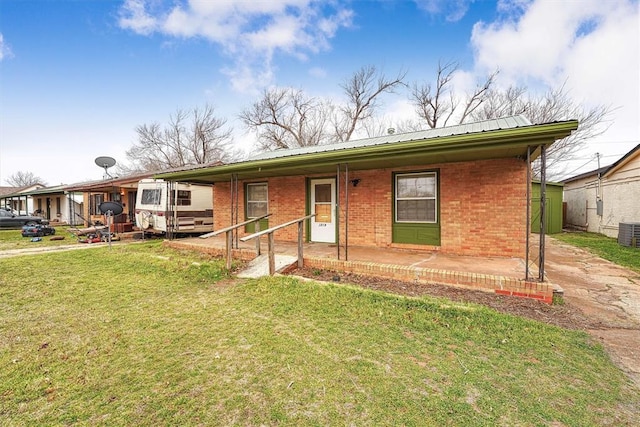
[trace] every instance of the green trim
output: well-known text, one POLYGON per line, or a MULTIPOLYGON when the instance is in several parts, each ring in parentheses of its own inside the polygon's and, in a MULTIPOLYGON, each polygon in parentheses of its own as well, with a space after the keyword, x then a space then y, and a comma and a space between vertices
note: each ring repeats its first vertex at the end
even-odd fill
POLYGON ((440 202, 441 198, 440 183, 440 169, 429 169, 427 170, 420 170, 392 172, 392 195, 391 199, 392 207, 392 243, 400 243, 441 246, 441 233, 440 202), (420 173, 435 173, 436 177, 436 218, 438 220, 434 223, 418 223, 396 222, 396 177, 399 175, 418 174, 420 173))

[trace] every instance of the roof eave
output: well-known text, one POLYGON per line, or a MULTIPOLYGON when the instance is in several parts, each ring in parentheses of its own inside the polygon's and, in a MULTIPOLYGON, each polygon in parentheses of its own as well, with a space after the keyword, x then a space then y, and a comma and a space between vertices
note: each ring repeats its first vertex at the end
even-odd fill
MULTIPOLYGON (((316 167, 341 163, 361 163, 374 160, 406 158, 410 161, 417 153, 425 157, 430 155, 434 157, 454 152, 460 153, 465 152, 471 157, 476 153, 489 150, 494 150, 512 153, 516 149, 523 150, 519 155, 526 154, 527 147, 549 146, 557 140, 567 136, 579 126, 576 120, 514 128, 446 136, 428 139, 329 151, 250 161, 188 171, 158 174, 154 177, 175 181, 204 181, 213 182, 227 180, 231 174, 243 174, 251 172, 257 177, 267 175, 267 171, 293 169, 300 167, 316 167)), ((506 157, 515 157, 512 155, 496 155, 495 158, 506 157)), ((532 160, 537 157, 539 150, 534 150, 532 160)), ((437 163, 446 163, 446 159, 437 163)))

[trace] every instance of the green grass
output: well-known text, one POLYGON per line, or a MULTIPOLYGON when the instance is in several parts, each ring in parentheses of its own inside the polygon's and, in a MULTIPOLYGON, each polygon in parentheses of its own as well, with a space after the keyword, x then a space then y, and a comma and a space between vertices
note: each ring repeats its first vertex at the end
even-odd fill
POLYGON ((640 249, 622 246, 618 244, 617 239, 607 237, 601 234, 581 232, 566 233, 554 234, 552 237, 569 244, 590 250, 597 255, 605 259, 640 273, 640 249))
POLYGON ((405 298, 343 285, 314 283, 283 277, 244 281, 228 278, 221 261, 165 248, 158 241, 0 260, 0 425, 305 425, 510 426, 565 425, 569 426, 632 425, 638 422, 639 393, 611 363, 601 347, 584 334, 494 312, 488 308, 428 298, 405 298))
POLYGON ((56 229, 56 236, 64 236, 65 240, 50 240, 51 236, 43 236, 41 241, 37 242, 32 242, 30 237, 22 237, 20 229, 0 229, 0 250, 23 249, 44 246, 51 246, 74 245, 78 243, 77 237, 67 231, 69 227, 67 226, 59 226, 54 228, 56 229))

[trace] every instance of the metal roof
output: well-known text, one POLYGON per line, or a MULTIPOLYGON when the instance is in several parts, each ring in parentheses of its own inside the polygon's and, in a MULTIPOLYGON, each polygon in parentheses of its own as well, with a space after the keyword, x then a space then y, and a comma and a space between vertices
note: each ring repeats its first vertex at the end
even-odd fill
POLYGON ((526 158, 528 149, 533 147, 532 160, 538 156, 540 146, 549 146, 557 140, 567 136, 578 127, 578 121, 572 120, 533 125, 522 115, 474 123, 401 134, 395 134, 334 144, 275 151, 261 154, 244 161, 212 167, 180 172, 158 174, 154 177, 174 181, 184 181, 198 183, 212 183, 226 181, 234 177, 238 179, 259 179, 269 177, 335 173, 337 165, 348 165, 350 170, 376 169, 505 158, 526 158))
POLYGON ((470 134, 505 129, 511 129, 533 125, 527 118, 521 115, 517 115, 496 119, 492 119, 478 122, 431 129, 420 131, 386 135, 377 137, 362 139, 330 144, 289 149, 285 149, 261 153, 257 155, 250 157, 247 161, 272 159, 307 154, 318 153, 367 147, 413 141, 434 139, 440 137, 470 134))

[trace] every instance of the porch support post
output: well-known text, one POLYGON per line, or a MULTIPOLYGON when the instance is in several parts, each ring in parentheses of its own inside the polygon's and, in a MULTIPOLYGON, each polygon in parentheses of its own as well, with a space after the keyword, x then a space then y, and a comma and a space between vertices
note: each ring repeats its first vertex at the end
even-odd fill
MULTIPOLYGON (((236 216, 235 221, 236 225, 239 221, 239 207, 238 186, 238 178, 237 174, 234 174, 234 180, 235 186, 234 190, 235 194, 235 214, 236 216)), ((235 247, 239 249, 239 230, 235 228, 235 247)))
POLYGON ((539 281, 544 281, 545 273, 544 269, 545 261, 545 255, 546 213, 546 146, 541 144, 541 154, 540 158, 541 162, 540 177, 541 184, 540 185, 540 233, 539 256, 539 281))
MULTIPOLYGON (((237 179, 237 175, 231 173, 230 184, 230 227, 238 223, 238 194, 237 179)), ((235 247, 238 248, 237 235, 238 234, 237 230, 232 230, 232 238, 231 242, 233 247, 233 236, 235 232, 235 247)))
POLYGON ((345 261, 348 261, 348 235, 349 213, 349 190, 348 192, 349 175, 348 162, 345 165, 345 261))
POLYGON ((340 164, 337 165, 336 180, 336 192, 337 192, 335 212, 336 222, 336 233, 337 259, 340 260, 340 217, 339 219, 340 205, 340 164))
POLYGON ((230 230, 226 232, 226 266, 227 270, 231 270, 232 258, 232 254, 233 234, 233 230, 230 230))
POLYGON ((304 221, 299 221, 297 225, 298 227, 298 250, 297 254, 298 258, 297 262, 298 268, 303 268, 303 227, 304 221))
POLYGON ((272 232, 268 234, 268 253, 269 269, 269 273, 272 277, 274 275, 276 270, 275 267, 275 258, 274 245, 275 247, 274 240, 274 233, 272 232))
POLYGON ((527 166, 527 180, 526 203, 526 231, 525 274, 525 281, 529 281, 529 255, 530 245, 531 209, 530 205, 531 201, 531 164, 530 157, 531 147, 527 147, 527 156, 526 160, 527 166))

